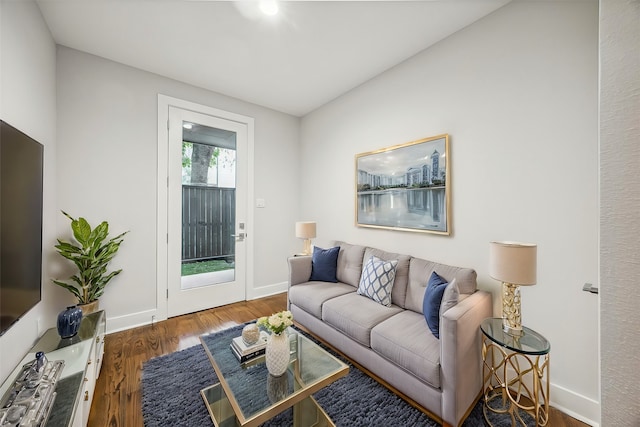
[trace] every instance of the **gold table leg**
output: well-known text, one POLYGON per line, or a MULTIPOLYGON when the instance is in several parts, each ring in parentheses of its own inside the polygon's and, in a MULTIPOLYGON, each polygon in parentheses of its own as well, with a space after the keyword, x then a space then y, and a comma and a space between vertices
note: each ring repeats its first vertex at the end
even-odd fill
POLYGON ((317 403, 313 397, 310 396, 293 406, 293 427, 335 427, 334 423, 322 408, 317 403))
POLYGON ((484 401, 483 410, 485 419, 492 427, 491 414, 499 414, 510 417, 512 426, 528 426, 526 413, 535 421, 535 427, 544 426, 548 423, 549 405, 549 354, 541 355, 528 355, 508 350, 500 346, 483 336, 482 356, 483 360, 483 397, 484 401))

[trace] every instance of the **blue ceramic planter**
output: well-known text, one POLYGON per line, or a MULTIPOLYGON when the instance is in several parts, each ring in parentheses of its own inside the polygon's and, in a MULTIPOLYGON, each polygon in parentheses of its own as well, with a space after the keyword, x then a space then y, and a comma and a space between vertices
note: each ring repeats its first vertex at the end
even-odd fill
POLYGON ((63 338, 70 338, 76 335, 80 326, 83 314, 81 309, 76 306, 69 306, 58 315, 57 322, 57 327, 59 335, 63 338))

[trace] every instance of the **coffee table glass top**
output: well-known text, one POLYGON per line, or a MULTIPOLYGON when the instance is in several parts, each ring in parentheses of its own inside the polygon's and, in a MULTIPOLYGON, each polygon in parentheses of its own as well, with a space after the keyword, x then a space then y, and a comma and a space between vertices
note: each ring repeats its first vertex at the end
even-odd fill
POLYGON ((297 403, 339 378, 347 374, 348 366, 340 361, 309 339, 291 328, 287 330, 290 343, 290 362, 287 372, 278 378, 268 374, 263 355, 244 363, 240 363, 233 354, 230 346, 232 338, 213 334, 201 336, 201 341, 215 370, 221 385, 241 425, 263 422, 285 409, 297 403))

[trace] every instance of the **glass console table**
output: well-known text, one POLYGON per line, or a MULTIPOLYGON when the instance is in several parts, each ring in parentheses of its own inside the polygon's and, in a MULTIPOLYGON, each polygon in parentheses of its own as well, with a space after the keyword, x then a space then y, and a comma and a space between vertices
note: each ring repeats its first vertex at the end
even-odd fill
POLYGON ((289 408, 293 406, 293 426, 334 426, 333 422, 310 395, 348 373, 348 366, 337 359, 305 336, 290 328, 287 330, 290 343, 290 362, 287 372, 279 377, 274 377, 268 373, 264 360, 264 355, 243 363, 239 362, 233 354, 230 345, 232 337, 225 339, 215 335, 203 335, 201 341, 216 373, 220 382, 200 391, 216 427, 229 426, 257 426, 274 417, 289 408))
POLYGON ((482 354, 483 360, 483 374, 484 384, 483 388, 484 402, 483 410, 486 421, 492 426, 499 423, 501 418, 510 417, 512 425, 528 426, 535 422, 535 426, 544 426, 548 423, 549 405, 549 360, 550 344, 545 337, 527 327, 523 327, 523 334, 519 336, 511 335, 503 330, 502 318, 488 318, 483 320, 480 327, 483 334, 482 354))

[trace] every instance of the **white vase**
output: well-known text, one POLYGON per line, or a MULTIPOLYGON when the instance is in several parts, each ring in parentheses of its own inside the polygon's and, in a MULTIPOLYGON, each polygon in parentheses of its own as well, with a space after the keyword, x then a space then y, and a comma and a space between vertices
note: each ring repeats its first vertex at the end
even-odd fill
POLYGON ((269 373, 274 376, 279 376, 286 372, 290 358, 290 350, 288 337, 284 332, 280 334, 276 334, 272 333, 267 340, 266 351, 266 365, 269 373))

